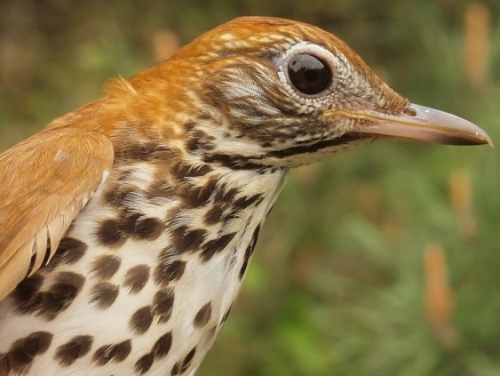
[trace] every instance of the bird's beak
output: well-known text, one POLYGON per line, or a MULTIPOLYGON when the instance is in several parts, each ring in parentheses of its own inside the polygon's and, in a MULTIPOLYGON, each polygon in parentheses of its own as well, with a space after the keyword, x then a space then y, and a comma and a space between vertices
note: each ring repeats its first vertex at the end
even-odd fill
POLYGON ((453 145, 471 145, 488 144, 493 146, 493 142, 486 132, 472 123, 459 117, 445 112, 430 108, 413 104, 404 107, 401 112, 396 114, 388 114, 374 111, 352 112, 348 112, 340 110, 333 110, 325 114, 328 116, 346 116, 350 118, 359 120, 360 125, 348 132, 350 135, 369 136, 384 136, 416 140, 433 143, 453 145))

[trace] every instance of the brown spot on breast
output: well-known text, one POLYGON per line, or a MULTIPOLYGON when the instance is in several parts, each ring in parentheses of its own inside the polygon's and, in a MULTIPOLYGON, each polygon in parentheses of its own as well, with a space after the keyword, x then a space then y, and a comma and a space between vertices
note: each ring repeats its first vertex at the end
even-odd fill
POLYGON ((204 244, 202 248, 201 258, 205 262, 209 261, 213 256, 214 254, 219 252, 225 249, 226 247, 234 237, 237 233, 230 233, 219 237, 219 238, 211 240, 204 244))
POLYGON ((77 239, 69 237, 62 239, 56 252, 54 256, 50 261, 50 262, 45 268, 45 270, 53 270, 57 265, 62 264, 62 265, 66 264, 70 265, 76 263, 82 258, 86 251, 88 247, 86 244, 77 239))
POLYGON ((185 372, 189 367, 190 366, 196 352, 196 347, 194 347, 186 356, 183 360, 176 363, 173 367, 171 371, 171 376, 179 375, 185 372))
POLYGON ((175 297, 173 289, 169 288, 170 289, 161 290, 156 293, 153 300, 153 306, 152 311, 154 316, 158 321, 159 323, 163 323, 167 322, 170 318, 172 313, 174 301, 174 297, 175 297))
POLYGON ((250 242, 245 251, 243 263, 240 269, 239 274, 240 281, 243 277, 245 273, 257 241, 260 229, 260 225, 258 225, 254 231, 252 238, 250 242))
POLYGON ((39 293, 40 295, 39 303, 37 307, 38 313, 49 320, 53 320, 58 314, 66 309, 73 301, 80 291, 85 281, 85 277, 79 274, 71 272, 60 272, 56 277, 54 283, 49 287, 48 291, 39 293))
POLYGON ((185 163, 180 162, 175 164, 172 168, 171 172, 178 180, 182 180, 188 177, 196 177, 203 176, 207 174, 213 170, 209 165, 205 164, 197 166, 190 165, 185 163))
POLYGON ((36 312, 49 320, 53 320, 59 313, 63 311, 69 306, 80 291, 85 281, 84 277, 76 273, 68 272, 59 272, 56 276, 53 282, 47 291, 39 291, 42 285, 43 279, 40 275, 35 275, 22 281, 16 288, 11 295, 16 311, 23 314, 31 314, 36 312))
POLYGON ((147 197, 151 199, 159 197, 160 198, 164 197, 168 198, 174 196, 176 192, 174 188, 161 179, 158 179, 158 180, 152 183, 147 192, 147 197))
POLYGON ((102 245, 110 247, 116 247, 122 245, 126 239, 124 235, 120 229, 119 225, 117 221, 112 219, 107 219, 102 222, 98 227, 95 233, 98 240, 102 245))
POLYGON ((135 230, 136 224, 141 215, 140 213, 131 213, 123 212, 121 217, 117 223, 118 228, 121 233, 132 234, 136 231, 135 230))
POLYGON ((28 336, 22 339, 17 340, 11 347, 11 349, 22 348, 27 354, 36 355, 41 355, 47 351, 52 341, 53 334, 48 332, 43 332, 41 331, 32 333, 28 336))
POLYGON ((150 369, 154 362, 154 361, 166 356, 171 348, 172 342, 172 333, 168 332, 162 336, 157 340, 153 346, 152 350, 138 359, 134 366, 135 371, 141 374, 145 373, 150 369))
POLYGON ((121 261, 119 257, 112 255, 102 255, 97 258, 92 264, 91 269, 91 273, 93 273, 95 278, 102 280, 106 280, 112 277, 116 273, 119 268, 121 261))
POLYGON ((148 330, 151 325, 153 318, 152 312, 150 306, 145 306, 136 311, 132 316, 129 323, 131 330, 137 334, 144 334, 148 330))
POLYGON ((204 240, 206 235, 207 231, 202 229, 190 229, 186 226, 181 226, 171 231, 172 241, 172 246, 175 247, 178 252, 182 252, 197 251, 204 240))
POLYGON ((213 136, 209 136, 204 132, 200 130, 196 130, 189 138, 186 144, 186 149, 192 152, 200 149, 203 150, 211 150, 215 148, 215 146, 213 142, 214 138, 213 136))
POLYGON ((135 224, 135 228, 133 234, 138 238, 142 240, 154 240, 158 238, 161 234, 163 232, 164 226, 159 219, 150 217, 152 218, 142 218, 138 220, 135 224))
POLYGON ((254 195, 240 198, 233 203, 233 206, 237 209, 241 210, 246 208, 253 204, 257 204, 261 202, 263 198, 261 194, 256 194, 254 195))
POLYGON ((229 188, 225 186, 223 186, 218 189, 217 190, 214 196, 214 202, 223 203, 229 203, 233 201, 235 197, 240 191, 239 189, 235 188, 229 188))
POLYGON ((203 219, 205 224, 210 225, 212 225, 221 222, 223 213, 223 208, 219 205, 214 205, 213 207, 206 212, 203 219))
POLYGON ((77 359, 82 357, 87 354, 90 350, 93 342, 93 337, 88 335, 80 335, 74 337, 69 341, 65 344, 58 347, 54 356, 54 359, 59 362, 60 366, 66 367, 74 363, 77 359))
MULTIPOLYGON (((0 353, 0 375, 2 376, 6 376, 10 373, 11 367, 10 360, 7 355, 8 354, 0 353)), ((19 373, 28 371, 29 367, 24 367, 18 370, 19 373)))
POLYGON ((196 127, 196 123, 192 121, 189 121, 183 124, 183 125, 186 132, 190 132, 194 130, 196 127))
POLYGON ((31 277, 25 279, 20 283, 19 283, 10 296, 13 301, 14 308, 18 313, 27 314, 31 313, 36 311, 41 301, 41 294, 37 294, 39 290, 43 283, 43 278, 40 274, 36 274, 31 277))
POLYGON ((206 205, 208 201, 214 192, 216 188, 217 183, 219 180, 219 176, 211 176, 206 183, 202 186, 192 186, 186 184, 184 189, 182 189, 179 193, 184 203, 189 207, 193 208, 202 206, 206 205))
POLYGON ((185 270, 186 265, 186 261, 178 260, 172 261, 168 259, 163 261, 156 267, 154 277, 156 284, 166 285, 170 282, 179 280, 182 276, 185 270))
MULTIPOLYGON (((111 187, 111 189, 103 194, 103 198, 104 202, 111 205, 115 207, 122 207, 126 198, 133 190, 129 188, 124 188, 122 185, 118 184, 111 187)), ((129 174, 123 174, 120 180, 124 180, 123 178, 129 174)))
POLYGON ((9 351, 0 355, 0 375, 5 376, 10 374, 17 375, 22 375, 29 371, 31 367, 34 358, 38 355, 44 354, 48 349, 52 341, 53 335, 47 332, 41 331, 32 333, 26 337, 17 340, 11 345, 9 351))
MULTIPOLYGON (((254 162, 250 162, 247 156, 235 154, 231 155, 217 153, 211 154, 206 152, 203 156, 203 162, 210 164, 214 164, 216 163, 229 168, 236 170, 253 170, 266 169, 267 167, 263 165, 254 162)), ((263 159, 263 156, 258 157, 254 155, 253 159, 263 159)))
POLYGON ((111 361, 118 363, 126 359, 130 353, 132 348, 131 340, 126 340, 117 344, 111 344, 105 345, 96 350, 93 356, 93 361, 100 365, 104 365, 111 361))
POLYGON ((194 347, 186 356, 184 360, 184 364, 185 366, 189 366, 196 352, 196 347, 194 347))
POLYGON ((202 114, 199 114, 197 118, 199 119, 197 120, 210 120, 213 118, 209 116, 209 115, 205 113, 200 113, 202 114))
POLYGON ((118 286, 108 282, 101 282, 94 285, 91 290, 89 302, 94 304, 99 308, 104 309, 109 307, 113 304, 117 297, 119 292, 118 286))
POLYGON ((126 273, 124 282, 124 286, 129 288, 131 293, 136 293, 140 291, 146 284, 149 279, 150 270, 149 266, 145 265, 138 265, 129 269, 126 273))
POLYGON ((171 331, 163 335, 157 340, 153 346, 152 351, 153 356, 154 354, 155 359, 159 359, 166 356, 170 350, 172 343, 172 333, 171 331))
POLYGON ((139 374, 143 374, 148 371, 151 367, 154 361, 154 355, 151 353, 149 353, 142 356, 142 357, 138 359, 134 366, 134 370, 139 374))
POLYGON ((139 213, 135 213, 131 214, 128 214, 121 219, 117 226, 120 233, 133 235, 136 239, 145 240, 154 240, 158 238, 164 230, 164 226, 159 219, 151 217, 152 218, 146 218, 143 214, 139 213))
POLYGON ((193 322, 194 326, 200 328, 205 326, 211 318, 212 310, 211 302, 209 302, 204 305, 197 313, 195 317, 193 322))

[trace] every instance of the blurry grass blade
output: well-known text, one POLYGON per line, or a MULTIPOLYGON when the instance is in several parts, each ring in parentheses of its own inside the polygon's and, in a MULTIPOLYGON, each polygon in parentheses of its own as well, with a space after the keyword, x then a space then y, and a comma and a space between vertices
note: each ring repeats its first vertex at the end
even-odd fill
POLYGON ((469 172, 465 170, 458 170, 453 173, 450 178, 450 197, 452 208, 456 215, 458 221, 461 238, 466 241, 469 241, 476 237, 477 233, 477 221, 473 209, 470 176, 469 172))
POLYGON ((446 259, 443 248, 439 245, 435 244, 430 244, 424 252, 425 276, 426 283, 425 298, 425 311, 428 322, 433 333, 445 348, 455 348, 458 343, 458 337, 455 329, 452 323, 452 319, 454 308, 454 296, 448 282, 446 259))
POLYGON ((488 78, 488 72, 490 56, 490 36, 491 22, 490 24, 491 15, 489 10, 483 2, 472 2, 466 6, 465 15, 465 34, 463 50, 463 65, 465 77, 468 83, 473 89, 480 90, 484 88, 488 78))

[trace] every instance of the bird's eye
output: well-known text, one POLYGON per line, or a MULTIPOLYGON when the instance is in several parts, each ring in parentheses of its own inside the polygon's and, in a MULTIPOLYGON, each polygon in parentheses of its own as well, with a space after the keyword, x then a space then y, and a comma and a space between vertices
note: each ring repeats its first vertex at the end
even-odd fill
POLYGON ((289 61, 288 66, 288 75, 291 82, 295 87, 298 90, 303 94, 312 95, 320 93, 328 88, 332 82, 332 73, 328 65, 318 58, 309 54, 298 54, 289 61))

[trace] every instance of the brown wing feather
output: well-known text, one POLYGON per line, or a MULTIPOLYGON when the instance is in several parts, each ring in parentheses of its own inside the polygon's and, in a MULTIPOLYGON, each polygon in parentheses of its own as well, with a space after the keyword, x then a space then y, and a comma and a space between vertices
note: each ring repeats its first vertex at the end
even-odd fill
POLYGON ((21 280, 35 272, 53 256, 62 238, 73 220, 97 189, 112 167, 114 153, 111 142, 104 135, 66 128, 46 129, 0 154, 0 185, 1 189, 0 202, 0 300, 11 291, 21 280))

